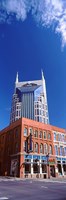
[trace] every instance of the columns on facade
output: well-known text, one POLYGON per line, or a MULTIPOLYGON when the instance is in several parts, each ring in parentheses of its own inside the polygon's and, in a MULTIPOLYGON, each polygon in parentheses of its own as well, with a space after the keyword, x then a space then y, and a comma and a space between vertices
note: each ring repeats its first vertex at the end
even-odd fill
POLYGON ((47 164, 47 178, 50 178, 50 166, 51 165, 47 164))
POLYGON ((61 165, 62 175, 64 178, 64 174, 63 163, 61 159, 61 165))
POLYGON ((57 158, 55 156, 55 177, 58 177, 58 167, 57 162, 57 158))
POLYGON ((33 157, 32 155, 31 164, 31 178, 33 175, 33 157))
POLYGON ((42 175, 42 169, 41 158, 40 161, 39 165, 40 169, 40 178, 42 175))
POLYGON ((21 154, 20 157, 20 178, 24 178, 24 158, 21 154))

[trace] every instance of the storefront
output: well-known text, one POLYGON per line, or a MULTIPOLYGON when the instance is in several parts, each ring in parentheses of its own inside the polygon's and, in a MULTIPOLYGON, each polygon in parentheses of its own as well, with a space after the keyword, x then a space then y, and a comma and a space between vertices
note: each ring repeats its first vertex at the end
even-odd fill
POLYGON ((23 162, 24 168, 24 177, 34 177, 36 178, 45 177, 41 175, 46 174, 47 174, 47 167, 46 156, 32 155, 24 155, 24 164, 23 162))
POLYGON ((24 155, 24 161, 23 165, 24 167, 24 177, 28 177, 29 179, 29 177, 42 178, 48 178, 48 176, 52 176, 55 177, 55 160, 53 158, 48 160, 50 161, 48 163, 47 160, 47 156, 43 156, 39 155, 41 156, 37 155, 30 155, 26 154, 28 155, 24 155))
POLYGON ((12 159, 11 162, 10 175, 14 177, 17 177, 18 175, 18 159, 12 159))
POLYGON ((56 157, 57 163, 58 175, 59 176, 65 176, 66 174, 66 158, 60 157, 56 157))
POLYGON ((56 176, 55 171, 55 159, 53 158, 49 158, 49 162, 50 170, 50 177, 55 177, 56 176))
MULTIPOLYGON (((24 178, 48 178, 52 177, 50 176, 55 177, 55 159, 54 159, 51 157, 50 156, 48 160, 47 161, 47 156, 39 155, 34 155, 24 154, 26 155, 21 155, 22 157, 23 162, 21 164, 19 168, 19 164, 18 159, 15 159, 17 158, 11 160, 11 162, 10 175, 13 176, 17 177, 20 169, 21 171, 23 179, 24 178)), ((63 162, 63 167, 66 174, 66 165, 64 160, 63 162)))
POLYGON ((32 156, 30 155, 25 155, 24 158, 24 164, 23 162, 24 170, 24 177, 28 177, 29 174, 30 176, 31 172, 31 162, 32 156))

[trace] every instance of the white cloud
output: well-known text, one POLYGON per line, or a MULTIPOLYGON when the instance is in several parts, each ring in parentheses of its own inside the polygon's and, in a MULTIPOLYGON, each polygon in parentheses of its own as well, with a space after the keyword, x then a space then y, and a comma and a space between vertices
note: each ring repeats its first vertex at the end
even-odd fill
POLYGON ((26 18, 26 16, 28 9, 27 11, 26 3, 22 0, 3 0, 2 7, 7 14, 7 15, 11 15, 10 14, 12 15, 15 14, 17 19, 21 19, 23 22, 26 18))
POLYGON ((32 14, 37 23, 39 23, 43 26, 48 27, 52 26, 54 29, 55 33, 57 33, 61 35, 62 42, 62 46, 66 45, 66 4, 65 0, 0 0, 0 22, 8 22, 13 18, 11 17, 15 14, 17 20, 21 19, 23 22, 27 17, 27 13, 31 11, 32 14))

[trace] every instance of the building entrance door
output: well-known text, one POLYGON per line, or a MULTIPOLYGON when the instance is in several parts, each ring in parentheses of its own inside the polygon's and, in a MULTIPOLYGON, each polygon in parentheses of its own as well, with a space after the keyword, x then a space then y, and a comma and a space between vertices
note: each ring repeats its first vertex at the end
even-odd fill
POLYGON ((51 165, 50 168, 50 176, 55 177, 55 166, 51 165))
POLYGON ((59 160, 57 164, 58 168, 58 171, 59 175, 62 175, 62 171, 61 162, 59 160))

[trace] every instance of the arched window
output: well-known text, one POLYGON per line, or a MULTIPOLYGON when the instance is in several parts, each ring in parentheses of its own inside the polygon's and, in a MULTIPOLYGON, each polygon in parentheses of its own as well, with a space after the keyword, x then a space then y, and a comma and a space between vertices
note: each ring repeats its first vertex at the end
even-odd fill
POLYGON ((37 139, 38 135, 38 131, 36 130, 34 130, 34 137, 36 137, 37 139))
POLYGON ((52 154, 52 145, 49 145, 49 154, 52 154))
POLYGON ((44 154, 48 154, 48 144, 45 143, 44 146, 44 154))
POLYGON ((51 137, 51 134, 49 132, 48 134, 48 138, 50 141, 51 137))
POLYGON ((41 138, 43 138, 43 134, 41 130, 39 136, 41 138))
POLYGON ((43 153, 43 144, 40 144, 40 153, 43 153))
POLYGON ((33 134, 33 129, 31 128, 29 128, 29 134, 33 134))
POLYGON ((39 153, 38 152, 38 143, 35 143, 35 152, 39 153))
POLYGON ((44 130, 44 139, 46 139, 46 132, 44 130))

